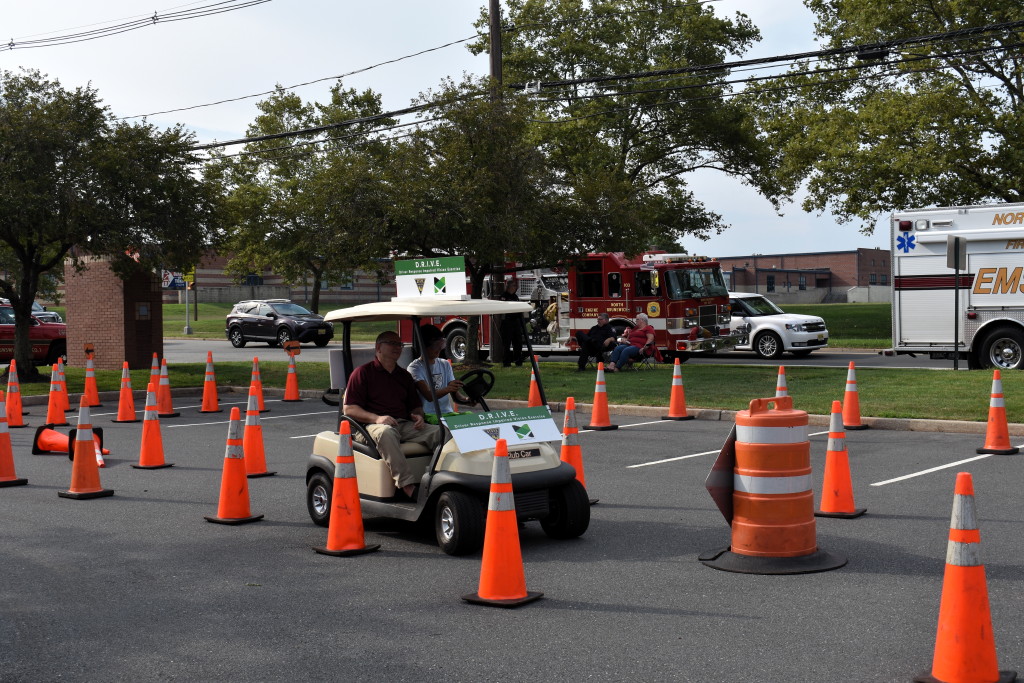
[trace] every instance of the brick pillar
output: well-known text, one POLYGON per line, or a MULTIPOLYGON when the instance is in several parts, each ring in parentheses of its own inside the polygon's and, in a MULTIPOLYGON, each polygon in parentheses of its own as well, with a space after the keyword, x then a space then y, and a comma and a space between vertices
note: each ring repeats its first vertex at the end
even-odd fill
POLYGON ((123 280, 109 268, 109 258, 97 257, 85 257, 86 269, 78 273, 67 261, 65 265, 65 296, 68 327, 67 340, 69 364, 78 367, 85 366, 84 344, 91 343, 96 348, 95 365, 97 369, 120 370, 127 359, 130 369, 149 369, 153 352, 163 357, 163 328, 161 297, 161 282, 157 274, 150 271, 141 271, 123 280))

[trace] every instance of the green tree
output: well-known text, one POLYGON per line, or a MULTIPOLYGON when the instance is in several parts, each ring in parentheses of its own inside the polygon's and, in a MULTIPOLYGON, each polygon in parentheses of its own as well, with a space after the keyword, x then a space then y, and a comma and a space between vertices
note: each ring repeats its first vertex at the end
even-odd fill
MULTIPOLYGON (((315 133, 248 143, 241 157, 221 160, 219 167, 229 191, 228 202, 232 236, 227 246, 233 253, 227 272, 240 276, 269 267, 291 285, 313 278, 311 309, 319 311, 319 283, 323 280, 338 282, 347 280, 355 269, 373 266, 373 259, 387 252, 382 231, 384 198, 380 167, 385 163, 387 146, 373 137, 375 130, 395 123, 388 118, 315 133)), ((328 103, 303 102, 298 95, 281 89, 257 105, 261 113, 246 131, 252 137, 323 126, 381 114, 380 96, 368 90, 361 93, 343 88, 340 81, 332 87, 328 103)))
MULTIPOLYGON (((536 135, 555 173, 556 189, 567 200, 559 205, 559 216, 578 245, 571 253, 594 249, 637 251, 649 244, 678 242, 684 235, 705 238, 725 228, 720 216, 707 209, 687 187, 687 175, 699 169, 714 169, 745 180, 773 199, 776 189, 762 169, 772 163, 744 106, 730 97, 730 86, 724 82, 728 70, 580 83, 580 80, 721 63, 730 55, 739 54, 760 36, 757 30, 743 14, 733 20, 716 17, 710 5, 662 0, 510 0, 503 38, 504 83, 548 83, 533 96, 539 109, 536 135)), ((479 53, 488 49, 483 39, 470 48, 479 53)), ((531 96, 518 91, 516 97, 531 96)))
POLYGON ((870 233, 880 212, 931 205, 958 205, 992 201, 1021 201, 1024 163, 1020 142, 1024 128, 1024 56, 1020 53, 1019 29, 991 31, 939 41, 905 41, 910 38, 1024 19, 1024 5, 1006 0, 973 3, 951 0, 908 3, 877 0, 805 0, 817 17, 816 32, 826 49, 881 44, 886 51, 882 60, 866 61, 849 52, 795 65, 787 79, 757 88, 755 99, 762 123, 780 159, 774 174, 790 196, 806 187, 805 211, 832 211, 843 221, 862 220, 862 232, 870 233))
POLYGON ((215 240, 216 191, 196 173, 201 160, 188 149, 195 144, 192 135, 179 126, 162 131, 146 123, 117 122, 100 101, 97 91, 89 87, 69 91, 36 71, 0 72, 0 260, 7 274, 0 280, 1 295, 11 300, 16 322, 14 357, 28 377, 38 377, 31 369, 29 337, 31 305, 41 286, 41 279, 69 258, 78 265, 86 255, 111 256, 114 271, 125 273, 135 269, 186 268, 215 240))

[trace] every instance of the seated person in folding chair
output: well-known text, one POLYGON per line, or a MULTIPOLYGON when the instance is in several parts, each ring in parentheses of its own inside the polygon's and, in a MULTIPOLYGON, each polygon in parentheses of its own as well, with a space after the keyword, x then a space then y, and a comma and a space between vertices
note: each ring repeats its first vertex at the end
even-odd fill
POLYGON ((425 355, 428 361, 425 365, 421 357, 415 359, 408 365, 408 371, 413 378, 419 392, 426 421, 432 424, 439 424, 427 376, 427 367, 429 366, 433 381, 434 389, 443 417, 453 413, 452 395, 462 388, 463 383, 455 378, 451 364, 446 360, 439 357, 445 345, 444 335, 435 325, 423 325, 421 329, 425 355))
MULTIPOLYGON (((397 364, 404 346, 396 332, 388 331, 380 334, 376 339, 374 360, 357 368, 350 377, 343 400, 343 413, 365 426, 366 431, 375 442, 378 451, 389 467, 397 487, 409 497, 414 499, 417 481, 411 472, 401 447, 402 442, 417 442, 432 452, 440 442, 441 428, 426 424, 419 392, 411 375, 397 364)), ((360 433, 354 439, 364 441, 360 433)))
POLYGON ((634 327, 625 331, 624 336, 626 343, 620 344, 613 350, 610 361, 606 369, 611 372, 616 372, 639 355, 646 346, 654 343, 654 328, 650 324, 646 314, 641 313, 636 316, 636 322, 634 327))
POLYGON ((600 361, 604 353, 613 349, 616 343, 614 329, 610 324, 610 316, 606 313, 598 314, 597 325, 590 328, 589 332, 578 332, 575 337, 579 347, 578 371, 585 370, 588 359, 595 356, 600 361))

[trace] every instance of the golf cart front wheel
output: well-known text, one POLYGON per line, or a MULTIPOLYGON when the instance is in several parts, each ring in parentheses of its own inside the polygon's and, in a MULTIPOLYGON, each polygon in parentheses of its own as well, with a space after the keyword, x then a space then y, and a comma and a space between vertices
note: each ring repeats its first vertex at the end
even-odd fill
POLYGON ((326 473, 318 471, 311 477, 307 486, 307 507, 310 517, 315 524, 324 527, 329 525, 333 486, 333 482, 326 473))
POLYGON ((458 491, 446 491, 440 496, 435 511, 435 531, 438 544, 445 553, 451 555, 462 555, 475 552, 482 546, 486 519, 483 506, 477 498, 458 491))
POLYGON ((570 484, 551 490, 549 500, 550 514, 545 518, 541 519, 541 527, 550 538, 563 539, 579 537, 588 529, 590 518, 590 504, 588 495, 586 490, 579 481, 573 480, 570 484))

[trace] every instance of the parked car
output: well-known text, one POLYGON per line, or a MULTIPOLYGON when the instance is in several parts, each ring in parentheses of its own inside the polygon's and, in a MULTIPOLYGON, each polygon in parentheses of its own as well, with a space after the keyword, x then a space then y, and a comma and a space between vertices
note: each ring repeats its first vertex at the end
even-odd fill
POLYGON ((33 300, 32 307, 32 315, 43 322, 54 323, 62 323, 64 322, 62 318, 57 312, 47 310, 45 306, 44 306, 33 300))
MULTIPOLYGON (((58 358, 67 361, 66 330, 66 325, 62 323, 43 322, 37 318, 33 317, 29 335, 31 347, 31 355, 34 363, 47 365, 56 363, 58 358)), ((9 305, 0 304, 0 363, 8 363, 14 356, 15 317, 13 308, 9 305)))
POLYGON ((745 335, 735 349, 740 350, 753 350, 762 358, 771 359, 778 358, 784 352, 789 352, 799 357, 808 356, 814 349, 827 347, 828 333, 824 320, 819 317, 786 313, 770 300, 760 294, 729 292, 734 326, 745 335))
POLYGON ((248 341, 263 341, 273 347, 294 340, 304 343, 312 342, 319 347, 325 346, 334 336, 333 324, 324 321, 322 316, 312 313, 303 307, 285 299, 268 299, 266 300, 248 300, 237 303, 226 317, 226 336, 233 346, 237 348, 244 347, 248 341))

